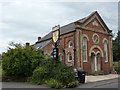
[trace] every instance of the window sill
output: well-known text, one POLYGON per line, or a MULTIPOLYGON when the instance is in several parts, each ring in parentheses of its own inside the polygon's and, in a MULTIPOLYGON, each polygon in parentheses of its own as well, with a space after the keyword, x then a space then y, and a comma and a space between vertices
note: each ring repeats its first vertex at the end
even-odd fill
POLYGON ((105 63, 110 63, 107 61, 105 61, 105 63))
POLYGON ((89 61, 83 61, 83 63, 87 63, 89 61))
POLYGON ((73 61, 71 60, 69 61, 68 59, 68 63, 71 63, 73 61))

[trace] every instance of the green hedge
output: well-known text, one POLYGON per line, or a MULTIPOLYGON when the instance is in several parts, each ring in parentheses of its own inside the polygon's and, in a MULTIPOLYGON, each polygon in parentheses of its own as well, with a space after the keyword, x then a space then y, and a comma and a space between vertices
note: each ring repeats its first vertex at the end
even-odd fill
POLYGON ((116 70, 119 75, 120 73, 120 62, 116 62, 115 65, 115 72, 116 70))
POLYGON ((41 50, 37 50, 34 48, 30 46, 24 47, 26 46, 20 46, 13 49, 9 49, 6 53, 3 54, 2 67, 2 68, 6 74, 10 76, 23 77, 27 77, 32 75, 34 69, 39 66, 41 65, 45 58, 43 57, 46 57, 42 55, 42 51, 41 50))
POLYGON ((45 84, 52 88, 57 88, 58 89, 63 87, 63 86, 60 82, 55 79, 49 79, 45 81, 45 84))
POLYGON ((75 74, 70 67, 66 65, 61 62, 59 62, 55 63, 54 60, 51 59, 50 58, 46 64, 44 64, 44 66, 36 68, 33 73, 32 78, 31 76, 29 82, 37 83, 38 84, 43 84, 47 82, 44 81, 49 81, 47 84, 51 87, 56 86, 56 87, 60 87, 62 86, 58 86, 62 84, 64 86, 68 85, 69 83, 75 81, 75 77, 74 76, 75 74), (53 82, 53 83, 54 84, 48 84, 51 82, 53 82), (56 85, 54 82, 58 82, 57 83, 56 85), (55 84, 55 86, 53 85, 55 84))
POLYGON ((66 88, 73 88, 78 86, 79 84, 79 82, 78 81, 74 81, 69 83, 66 85, 66 88))

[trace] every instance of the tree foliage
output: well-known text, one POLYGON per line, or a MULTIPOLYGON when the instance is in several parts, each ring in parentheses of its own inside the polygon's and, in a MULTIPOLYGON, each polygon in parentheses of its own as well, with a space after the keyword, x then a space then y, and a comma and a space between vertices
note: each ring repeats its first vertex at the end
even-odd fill
POLYGON ((72 68, 66 65, 59 61, 56 63, 55 63, 53 59, 49 59, 48 58, 47 63, 44 64, 44 66, 36 68, 33 72, 32 78, 31 76, 28 81, 36 84, 43 84, 47 81, 51 80, 52 79, 59 82, 60 83, 64 86, 65 86, 71 82, 75 81, 75 76, 74 78, 75 74, 76 73, 74 73, 72 68))
POLYGON ((1 67, 2 58, 2 54, 0 54, 0 65, 1 67))
POLYGON ((26 77, 32 75, 33 70, 40 65, 42 65, 42 63, 40 62, 44 61, 45 58, 42 53, 44 51, 38 50, 37 50, 31 46, 22 46, 21 44, 17 44, 11 43, 11 46, 14 46, 14 48, 9 48, 9 50, 5 53, 3 55, 2 67, 6 74, 12 76, 26 77))
POLYGON ((117 34, 117 35, 113 41, 113 60, 116 61, 120 60, 120 30, 117 34))

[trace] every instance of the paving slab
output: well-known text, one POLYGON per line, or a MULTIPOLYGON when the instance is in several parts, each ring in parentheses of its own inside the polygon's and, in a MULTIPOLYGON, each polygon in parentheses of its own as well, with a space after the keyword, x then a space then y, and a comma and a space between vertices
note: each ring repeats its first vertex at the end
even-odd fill
POLYGON ((86 76, 85 81, 87 83, 91 82, 95 82, 99 81, 112 79, 117 78, 118 78, 118 74, 110 74, 106 75, 99 75, 95 76, 91 75, 86 76))

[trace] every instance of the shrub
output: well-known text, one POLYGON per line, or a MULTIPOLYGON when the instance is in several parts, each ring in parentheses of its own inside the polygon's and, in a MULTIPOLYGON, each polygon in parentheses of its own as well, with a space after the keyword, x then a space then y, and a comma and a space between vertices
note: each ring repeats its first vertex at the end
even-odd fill
POLYGON ((119 75, 120 73, 120 62, 119 62, 115 64, 115 72, 116 70, 119 75))
POLYGON ((13 49, 10 48, 7 52, 3 54, 3 56, 2 67, 6 74, 10 76, 25 77, 31 76, 34 69, 40 65, 43 60, 44 62, 44 55, 43 57, 42 52, 41 50, 37 50, 31 46, 22 46, 17 44, 17 46, 15 43, 15 48, 13 49))
POLYGON ((50 59, 47 59, 49 60, 45 60, 48 62, 44 64, 44 66, 39 67, 35 69, 32 76, 30 81, 33 82, 37 83, 41 83, 42 81, 42 85, 43 84, 45 80, 49 80, 50 78, 55 79, 51 81, 57 80, 55 81, 59 82, 64 86, 65 86, 69 83, 74 81, 75 80, 74 76, 75 74, 74 73, 69 66, 66 65, 61 62, 54 63, 54 60, 50 59))
POLYGON ((29 82, 37 84, 43 84, 45 79, 48 79, 49 77, 49 71, 48 73, 45 69, 47 68, 40 67, 36 68, 33 72, 33 73, 32 77, 29 77, 28 80, 29 82))
POLYGON ((56 80, 54 79, 48 79, 50 80, 46 80, 45 82, 49 87, 54 88, 58 88, 56 89, 62 88, 62 84, 56 80))
POLYGON ((66 88, 73 88, 78 86, 79 82, 78 81, 74 81, 69 83, 66 85, 66 88))
POLYGON ((44 76, 44 72, 42 72, 43 70, 42 69, 44 68, 39 68, 35 69, 35 71, 33 73, 32 77, 30 77, 26 80, 31 83, 40 85, 43 84, 44 79, 42 77, 44 76))
POLYGON ((71 82, 75 80, 74 76, 75 74, 71 69, 70 67, 60 62, 58 64, 57 62, 57 66, 54 68, 53 72, 54 70, 55 77, 53 77, 64 85, 66 85, 70 82, 71 82))

